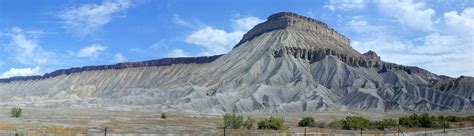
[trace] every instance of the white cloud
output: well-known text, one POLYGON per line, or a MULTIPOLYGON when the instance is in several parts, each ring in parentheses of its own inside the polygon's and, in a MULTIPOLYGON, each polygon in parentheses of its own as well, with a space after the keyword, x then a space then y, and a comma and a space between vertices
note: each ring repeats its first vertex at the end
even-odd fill
POLYGON ((186 37, 185 42, 193 44, 207 48, 207 52, 200 53, 202 54, 210 55, 219 54, 225 53, 231 50, 234 45, 239 42, 239 41, 246 32, 254 26, 264 21, 256 17, 245 17, 237 20, 232 20, 232 25, 234 30, 230 32, 224 30, 218 29, 208 26, 204 28, 195 31, 186 37))
POLYGON ((223 30, 217 29, 211 27, 207 27, 202 29, 201 29, 194 32, 185 39, 185 42, 197 45, 204 47, 206 47, 211 54, 219 54, 226 53, 231 48, 233 44, 237 43, 241 38, 244 33, 241 31, 227 32, 223 30))
POLYGON ((114 55, 114 62, 120 63, 123 62, 127 62, 128 60, 125 56, 124 57, 122 53, 118 53, 114 55))
POLYGON ((426 69, 434 73, 453 76, 468 75, 472 76, 474 73, 471 69, 474 67, 474 56, 472 53, 472 46, 470 43, 466 43, 466 39, 455 35, 442 35, 438 33, 433 33, 419 39, 412 41, 400 38, 397 36, 389 34, 375 33, 373 35, 367 36, 371 38, 361 39, 355 39, 351 42, 353 47, 360 52, 365 52, 369 50, 374 50, 380 55, 383 60, 400 64, 414 66, 418 66, 426 69))
POLYGON ((355 17, 345 25, 350 27, 350 31, 355 32, 357 36, 352 38, 351 45, 357 50, 362 53, 370 50, 374 50, 380 55, 383 60, 405 65, 418 66, 426 69, 434 73, 453 76, 467 75, 474 76, 474 71, 470 69, 474 66, 474 46, 472 43, 473 38, 460 33, 454 34, 445 32, 441 30, 442 27, 434 29, 436 31, 421 37, 412 38, 390 32, 397 31, 395 27, 389 27, 372 24, 361 17, 355 17))
POLYGON ((231 20, 233 23, 234 30, 239 31, 247 31, 251 29, 256 25, 264 21, 264 20, 261 19, 257 17, 255 17, 249 16, 251 17, 247 17, 235 20, 231 20))
POLYGON ((75 53, 74 56, 79 57, 83 57, 94 58, 98 57, 101 53, 107 49, 107 48, 108 47, 97 44, 92 44, 91 46, 85 47, 79 50, 79 52, 75 53))
POLYGON ((466 34, 472 37, 474 34, 474 8, 467 8, 462 11, 462 12, 458 14, 458 12, 456 11, 445 12, 443 18, 445 23, 449 28, 448 30, 463 34, 466 34))
POLYGON ((0 78, 6 78, 18 76, 24 76, 39 75, 44 74, 40 71, 40 67, 36 67, 34 68, 12 68, 8 71, 5 72, 0 75, 0 78))
POLYGON ((352 17, 352 20, 348 22, 346 26, 347 26, 350 31, 353 31, 359 33, 376 32, 381 30, 382 29, 386 29, 385 27, 381 26, 373 25, 368 23, 363 17, 364 16, 354 16, 356 17, 352 17))
POLYGON ((378 2, 379 7, 381 11, 394 18, 400 23, 409 27, 413 29, 422 30, 427 30, 431 31, 434 30, 433 22, 432 19, 435 14, 435 10, 430 8, 426 8, 424 3, 420 2, 419 3, 415 3, 410 0, 395 0, 397 1, 389 0, 382 0, 378 2))
POLYGON ((173 49, 169 55, 167 56, 172 57, 186 57, 190 56, 190 53, 187 52, 182 49, 178 49, 180 48, 176 49, 173 49))
POLYGON ((108 23, 112 21, 114 15, 129 8, 131 5, 130 1, 126 0, 107 0, 100 4, 86 4, 67 8, 59 13, 59 17, 61 18, 65 28, 69 31, 73 32, 79 36, 86 36, 92 34, 97 31, 103 26, 108 23))
POLYGON ((367 5, 368 1, 366 0, 330 0, 328 4, 323 7, 325 7, 333 11, 336 10, 343 10, 347 11, 348 10, 361 9, 365 7, 367 5))
POLYGON ((177 24, 183 26, 191 28, 196 28, 196 25, 185 20, 181 18, 181 15, 177 14, 173 14, 172 21, 177 24))
POLYGON ((25 31, 22 29, 18 27, 12 27, 9 32, 5 33, 11 40, 9 44, 9 48, 15 50, 12 52, 17 61, 23 64, 30 65, 43 65, 49 62, 53 58, 55 54, 52 52, 44 50, 41 47, 38 43, 39 32, 40 31, 25 31))

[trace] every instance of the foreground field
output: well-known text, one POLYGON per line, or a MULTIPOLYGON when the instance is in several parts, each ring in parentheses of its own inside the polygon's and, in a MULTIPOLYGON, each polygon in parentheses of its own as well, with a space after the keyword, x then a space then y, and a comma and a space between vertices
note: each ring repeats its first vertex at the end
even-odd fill
MULTIPOLYGON (((106 127, 108 134, 186 134, 190 135, 199 134, 209 135, 210 134, 223 134, 223 121, 221 113, 213 115, 182 111, 165 111, 167 118, 163 119, 161 116, 162 111, 144 110, 141 108, 129 108, 125 109, 121 108, 108 109, 90 108, 24 108, 23 115, 19 118, 14 118, 10 117, 10 113, 11 107, 0 108, 0 135, 14 135, 15 133, 27 135, 43 135, 47 134, 68 135, 79 135, 92 134, 103 135, 106 127)), ((253 130, 226 130, 228 134, 303 134, 305 129, 297 126, 298 121, 303 117, 309 116, 313 117, 318 121, 327 122, 349 116, 363 116, 375 120, 390 118, 395 118, 412 113, 405 113, 391 112, 387 113, 369 112, 363 112, 347 110, 329 110, 324 112, 302 113, 281 113, 277 114, 259 113, 243 113, 244 116, 249 116, 258 120, 271 116, 282 118, 285 120, 284 129, 277 131, 251 129, 253 130)), ((457 122, 450 124, 451 129, 447 129, 450 134, 474 134, 473 126, 474 122, 457 122)), ((339 130, 326 128, 307 128, 307 134, 360 134, 360 131, 339 130)), ((397 134, 397 128, 392 128, 384 131, 370 130, 364 130, 363 133, 368 134, 397 134)), ((421 128, 410 128, 400 127, 404 134, 414 134, 418 133, 423 134, 425 130, 421 128)), ((461 116, 474 115, 471 111, 461 113, 429 113, 432 115, 452 115, 461 116)), ((445 134, 442 129, 427 129, 428 133, 434 133, 445 134)))

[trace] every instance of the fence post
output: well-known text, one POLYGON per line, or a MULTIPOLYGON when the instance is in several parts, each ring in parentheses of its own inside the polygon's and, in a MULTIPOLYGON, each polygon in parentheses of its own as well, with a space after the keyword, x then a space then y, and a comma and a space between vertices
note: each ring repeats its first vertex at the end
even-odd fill
POLYGON ((304 127, 304 136, 306 136, 306 127, 304 127))
POLYGON ((425 132, 424 136, 426 136, 426 127, 424 127, 424 134, 425 132))

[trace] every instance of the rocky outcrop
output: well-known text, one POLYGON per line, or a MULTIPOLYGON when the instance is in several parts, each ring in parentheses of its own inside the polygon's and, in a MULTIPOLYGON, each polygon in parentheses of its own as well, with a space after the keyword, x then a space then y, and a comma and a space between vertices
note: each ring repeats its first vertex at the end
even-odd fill
POLYGON ((57 70, 53 72, 44 74, 43 76, 29 76, 13 77, 2 79, 0 79, 0 82, 8 83, 9 82, 16 81, 37 80, 50 78, 55 77, 61 75, 65 75, 87 71, 95 71, 99 70, 118 69, 131 68, 142 67, 165 66, 176 64, 187 64, 194 63, 198 64, 207 63, 211 62, 223 55, 215 55, 215 56, 193 57, 168 58, 138 62, 128 62, 120 63, 112 65, 87 66, 81 67, 76 67, 68 69, 63 69, 57 70))
POLYGON ((377 55, 377 53, 371 50, 370 50, 367 52, 362 54, 363 58, 370 60, 376 60, 380 61, 380 59, 381 61, 380 56, 377 55))
POLYGON ((424 69, 414 66, 406 66, 406 67, 410 73, 417 75, 429 82, 432 83, 438 80, 442 80, 439 76, 428 71, 424 69))
MULTIPOLYGON (((431 83, 432 83, 438 80, 442 80, 441 77, 426 70, 415 66, 402 66, 400 65, 401 68, 407 72, 411 74, 414 74, 419 76, 425 80, 430 82, 431 83)), ((382 61, 380 57, 380 56, 377 55, 377 53, 371 50, 369 50, 369 51, 363 54, 362 55, 364 59, 368 60, 377 61, 381 62, 382 61)))

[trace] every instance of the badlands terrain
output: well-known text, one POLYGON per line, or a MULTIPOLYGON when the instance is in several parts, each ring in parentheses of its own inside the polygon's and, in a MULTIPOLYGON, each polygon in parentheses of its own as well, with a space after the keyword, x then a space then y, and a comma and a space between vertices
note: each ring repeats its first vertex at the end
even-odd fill
POLYGON ((43 75, 0 79, 0 105, 2 114, 0 120, 8 122, 3 127, 14 125, 35 128, 44 128, 48 126, 68 126, 79 131, 91 131, 109 126, 112 131, 155 131, 166 127, 174 129, 195 128, 204 128, 215 129, 221 126, 221 114, 228 112, 232 112, 259 117, 271 115, 282 116, 291 124, 303 116, 314 116, 318 120, 330 120, 351 115, 359 115, 376 119, 391 118, 415 112, 427 112, 439 114, 472 115, 474 100, 474 77, 463 76, 455 78, 439 75, 414 66, 405 66, 384 61, 375 52, 359 53, 350 46, 350 40, 322 22, 292 13, 284 12, 272 15, 264 22, 252 28, 228 54, 206 57, 172 58, 140 62, 129 62, 112 65, 90 66, 60 70, 43 75), (12 119, 7 116, 10 107, 25 107, 23 119, 12 119), (167 112, 174 121, 164 121, 158 117, 163 112, 167 112))

